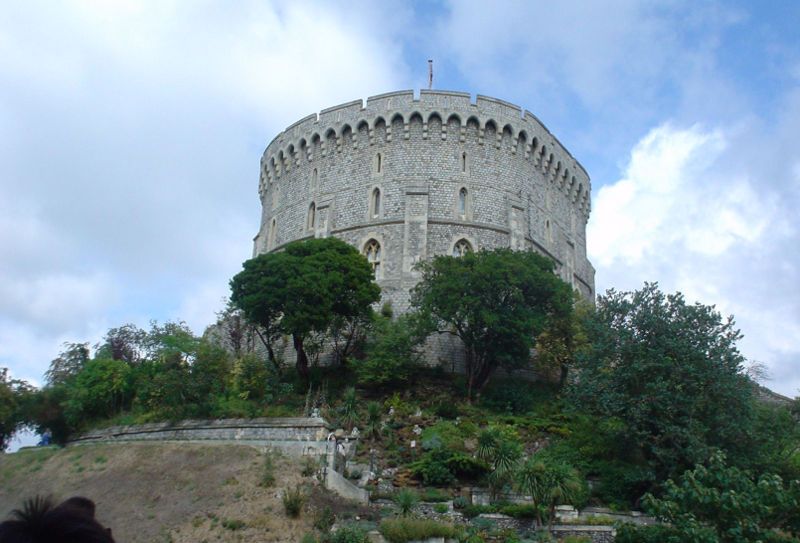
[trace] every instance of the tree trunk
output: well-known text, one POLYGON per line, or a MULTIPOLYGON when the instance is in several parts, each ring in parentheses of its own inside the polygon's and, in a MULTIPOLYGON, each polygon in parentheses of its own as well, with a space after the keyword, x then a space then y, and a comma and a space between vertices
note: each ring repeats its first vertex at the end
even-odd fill
POLYGON ((559 390, 563 388, 567 381, 568 374, 569 368, 563 361, 560 368, 559 386, 559 390))
POLYGON ((305 385, 308 385, 309 381, 309 376, 308 359, 303 344, 303 340, 302 336, 293 334, 293 344, 297 354, 296 363, 296 368, 299 375, 305 385))
POLYGON ((474 387, 476 388, 476 397, 480 397, 481 394, 488 383, 491 376, 494 370, 494 367, 484 361, 480 366, 475 377, 474 387))
POLYGON ((276 371, 280 374, 281 369, 277 362, 270 340, 268 342, 257 327, 255 330, 260 339, 267 350, 269 360, 273 365, 276 371))

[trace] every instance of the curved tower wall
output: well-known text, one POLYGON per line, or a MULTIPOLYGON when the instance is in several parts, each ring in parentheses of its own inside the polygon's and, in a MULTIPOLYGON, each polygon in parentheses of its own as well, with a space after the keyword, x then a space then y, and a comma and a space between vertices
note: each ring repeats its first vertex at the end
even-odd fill
POLYGON ((254 255, 277 250, 292 240, 335 235, 367 253, 377 265, 376 278, 382 289, 384 301, 391 300, 396 311, 403 312, 408 308, 410 290, 419 279, 412 267, 421 260, 467 247, 476 250, 503 247, 534 250, 553 259, 560 276, 590 300, 594 295, 594 269, 586 257, 586 224, 590 210, 590 179, 583 168, 533 114, 509 103, 480 95, 472 102, 469 94, 423 90, 416 100, 411 90, 389 93, 339 105, 299 120, 277 136, 267 147, 261 159, 259 191, 263 211, 259 233, 254 240, 254 255))

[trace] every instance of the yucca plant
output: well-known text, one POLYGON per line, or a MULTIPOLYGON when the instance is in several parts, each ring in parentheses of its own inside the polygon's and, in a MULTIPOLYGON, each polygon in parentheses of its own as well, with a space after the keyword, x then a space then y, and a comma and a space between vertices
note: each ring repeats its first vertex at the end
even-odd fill
POLYGON ((402 517, 406 517, 410 514, 419 501, 419 497, 414 491, 407 488, 403 488, 394 495, 393 499, 400 511, 402 517))

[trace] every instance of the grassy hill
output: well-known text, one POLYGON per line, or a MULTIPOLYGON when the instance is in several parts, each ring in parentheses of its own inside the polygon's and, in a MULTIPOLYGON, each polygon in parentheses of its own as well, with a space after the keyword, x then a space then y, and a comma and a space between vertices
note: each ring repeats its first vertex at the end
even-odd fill
POLYGON ((176 444, 127 443, 73 446, 62 449, 27 449, 14 454, 0 455, 0 515, 5 516, 26 498, 37 494, 52 495, 57 501, 75 495, 84 495, 96 501, 99 522, 112 528, 116 540, 128 542, 206 542, 248 541, 297 542, 311 527, 311 515, 306 514, 297 519, 290 519, 285 515, 281 497, 282 489, 312 480, 301 476, 300 462, 285 456, 274 456, 274 484, 268 487, 261 486, 265 455, 253 447, 230 444, 205 445, 184 443, 176 444))

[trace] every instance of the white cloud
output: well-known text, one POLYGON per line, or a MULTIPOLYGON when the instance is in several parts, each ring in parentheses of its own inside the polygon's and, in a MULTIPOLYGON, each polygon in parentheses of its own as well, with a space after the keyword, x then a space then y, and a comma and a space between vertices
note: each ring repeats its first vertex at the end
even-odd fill
POLYGON ((0 254, 0 366, 10 366, 16 376, 39 379, 63 341, 97 341, 108 327, 130 322, 145 327, 149 319, 184 319, 199 333, 212 320, 227 290, 227 282, 249 255, 260 214, 257 190, 259 156, 272 137, 297 118, 338 103, 398 88, 406 72, 398 35, 409 15, 408 9, 357 1, 344 10, 332 3, 275 1, 215 2, 104 2, 91 0, 60 4, 33 0, 4 7, 0 25, 0 254))
POLYGON ((797 232, 791 225, 796 224, 794 203, 800 198, 800 187, 785 169, 775 178, 752 160, 749 167, 741 168, 738 161, 747 143, 749 153, 769 161, 782 141, 780 131, 768 135, 769 139, 755 140, 757 130, 673 126, 668 123, 651 130, 632 150, 622 178, 596 192, 588 233, 590 257, 597 267, 598 292, 610 287, 627 290, 639 288, 644 281, 659 281, 665 291, 681 290, 689 300, 716 305, 723 314, 734 314, 745 336, 741 346, 744 356, 764 363, 780 381, 767 383, 775 389, 794 396, 800 387, 800 368, 795 364, 800 357, 800 303, 792 286, 800 279, 796 251, 787 252, 787 248, 800 246, 797 232))

